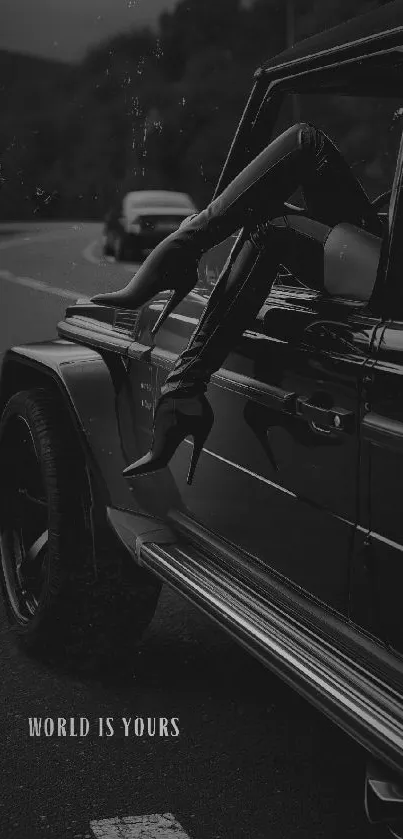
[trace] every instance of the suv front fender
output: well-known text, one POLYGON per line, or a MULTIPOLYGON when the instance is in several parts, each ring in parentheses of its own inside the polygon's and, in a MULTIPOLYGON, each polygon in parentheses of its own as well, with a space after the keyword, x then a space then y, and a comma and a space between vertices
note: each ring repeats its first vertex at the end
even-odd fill
POLYGON ((122 359, 116 355, 108 358, 91 348, 62 340, 55 340, 42 343, 14 347, 6 352, 2 366, 0 382, 0 402, 1 410, 14 392, 35 388, 52 389, 57 397, 61 400, 74 428, 78 444, 83 452, 98 499, 103 505, 133 510, 139 509, 122 474, 127 462, 119 429, 117 402, 119 383, 123 381, 122 359))

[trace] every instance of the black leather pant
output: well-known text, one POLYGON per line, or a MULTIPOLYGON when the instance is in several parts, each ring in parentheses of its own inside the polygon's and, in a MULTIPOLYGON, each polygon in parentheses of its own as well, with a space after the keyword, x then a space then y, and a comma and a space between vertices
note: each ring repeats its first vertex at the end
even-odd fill
MULTIPOLYGON (((206 250, 238 229, 243 229, 219 278, 197 327, 185 350, 179 356, 162 389, 163 394, 188 396, 205 390, 211 376, 222 364, 229 351, 258 312, 269 292, 280 262, 284 261, 284 247, 292 249, 294 262, 306 258, 306 239, 294 230, 287 232, 283 227, 280 236, 278 226, 270 222, 284 213, 284 203, 301 186, 307 208, 307 215, 331 227, 341 222, 349 222, 377 235, 381 233, 379 220, 364 191, 334 144, 323 132, 308 124, 297 124, 277 138, 256 157, 203 212, 182 229, 189 234, 182 252, 188 251, 188 259, 193 262, 192 237, 198 259, 200 244, 206 250)), ((323 256, 320 252, 314 270, 323 270, 323 256)))

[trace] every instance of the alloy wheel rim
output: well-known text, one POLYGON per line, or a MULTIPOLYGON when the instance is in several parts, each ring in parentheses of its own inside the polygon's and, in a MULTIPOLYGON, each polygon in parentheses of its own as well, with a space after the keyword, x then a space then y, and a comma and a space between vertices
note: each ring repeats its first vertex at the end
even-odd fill
POLYGON ((24 626, 34 618, 46 594, 49 565, 49 553, 48 506, 39 459, 32 434, 28 424, 23 416, 17 415, 11 419, 4 438, 5 451, 9 467, 5 470, 8 479, 7 486, 3 487, 4 499, 0 533, 1 543, 1 557, 4 578, 9 604, 18 622, 24 626))

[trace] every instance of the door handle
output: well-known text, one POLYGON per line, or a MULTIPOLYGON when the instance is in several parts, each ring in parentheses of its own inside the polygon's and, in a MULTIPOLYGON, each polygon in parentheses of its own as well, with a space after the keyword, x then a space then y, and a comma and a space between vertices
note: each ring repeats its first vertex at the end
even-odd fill
POLYGON ((296 392, 292 391, 287 391, 280 388, 263 382, 236 372, 220 368, 218 372, 214 374, 213 381, 223 388, 252 400, 257 403, 269 408, 286 412, 291 414, 295 409, 296 392))
POLYGON ((298 398, 296 401, 296 414, 309 422, 315 431, 326 433, 335 432, 341 432, 348 433, 354 430, 355 424, 355 417, 354 412, 339 407, 326 408, 310 402, 309 398, 298 398))

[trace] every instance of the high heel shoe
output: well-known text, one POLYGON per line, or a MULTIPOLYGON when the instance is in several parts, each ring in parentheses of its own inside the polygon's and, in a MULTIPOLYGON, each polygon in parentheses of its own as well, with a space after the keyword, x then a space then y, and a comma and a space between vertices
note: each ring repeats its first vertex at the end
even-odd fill
POLYGON ((187 397, 174 397, 168 394, 160 399, 155 414, 153 439, 150 451, 144 456, 126 468, 123 472, 124 477, 131 478, 157 471, 167 466, 182 441, 189 435, 193 437, 193 448, 187 478, 188 486, 192 483, 195 470, 204 444, 213 424, 214 418, 213 410, 204 394, 187 397))
MULTIPOLYGON (((136 272, 128 284, 123 288, 113 292, 98 294, 92 297, 91 301, 97 304, 119 307, 134 310, 141 307, 157 294, 163 291, 173 289, 176 305, 189 293, 196 284, 198 279, 197 266, 200 256, 199 249, 193 244, 191 232, 183 228, 170 235, 156 246, 136 272)), ((197 234, 193 230, 193 237, 197 234)))
POLYGON ((117 291, 95 295, 90 300, 96 304, 133 309, 139 308, 160 292, 170 290, 174 292, 153 328, 153 335, 171 311, 194 287, 198 280, 198 263, 203 253, 243 227, 250 216, 253 203, 246 187, 254 180, 259 181, 262 165, 253 163, 240 173, 234 181, 202 211, 187 218, 178 229, 167 237, 155 247, 125 287, 117 291))

